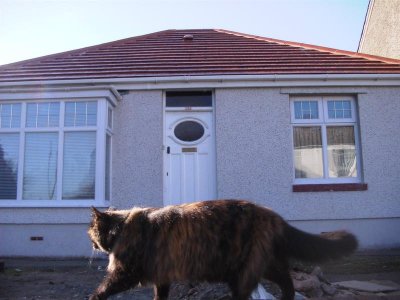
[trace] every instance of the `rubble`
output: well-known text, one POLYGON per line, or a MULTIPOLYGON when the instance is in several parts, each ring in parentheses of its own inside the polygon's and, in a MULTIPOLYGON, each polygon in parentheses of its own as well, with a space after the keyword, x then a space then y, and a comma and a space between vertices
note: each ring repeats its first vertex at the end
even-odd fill
POLYGON ((399 289, 398 288, 380 284, 372 282, 360 281, 354 280, 349 281, 337 282, 333 285, 349 289, 365 292, 379 293, 390 292, 398 291, 399 289))
POLYGON ((392 282, 387 285, 379 284, 375 282, 361 281, 347 281, 330 284, 327 279, 323 275, 322 270, 317 266, 311 273, 309 273, 298 271, 292 271, 291 275, 295 289, 307 298, 316 299, 375 299, 377 298, 386 299, 396 295, 400 288, 396 284, 392 282), (390 294, 394 291, 396 294, 390 294))

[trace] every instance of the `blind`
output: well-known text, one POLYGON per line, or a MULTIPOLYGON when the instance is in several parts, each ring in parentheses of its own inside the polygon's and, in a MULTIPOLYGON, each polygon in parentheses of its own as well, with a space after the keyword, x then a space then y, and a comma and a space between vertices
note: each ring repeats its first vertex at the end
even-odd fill
POLYGON ((0 136, 0 199, 14 200, 17 196, 17 178, 18 160, 19 138, 19 133, 1 133, 0 136))
POLYGON ((58 146, 58 133, 53 132, 43 133, 38 133, 26 133, 25 140, 25 154, 24 165, 23 188, 23 199, 30 200, 51 200, 56 199, 57 166, 58 146))
POLYGON ((96 153, 96 132, 66 132, 64 136, 63 179, 63 188, 62 199, 95 199, 95 175, 96 153))

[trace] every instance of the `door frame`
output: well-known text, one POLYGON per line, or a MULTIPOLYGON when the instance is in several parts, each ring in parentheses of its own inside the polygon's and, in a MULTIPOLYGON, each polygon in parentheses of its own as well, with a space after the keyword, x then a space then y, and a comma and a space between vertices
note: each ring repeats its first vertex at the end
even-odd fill
POLYGON ((218 189, 217 170, 216 133, 216 129, 215 100, 215 89, 174 89, 172 90, 163 90, 162 95, 162 111, 163 109, 162 117, 163 139, 162 151, 163 153, 162 179, 163 185, 163 206, 165 206, 167 194, 167 167, 168 159, 166 151, 167 151, 166 142, 167 138, 166 131, 167 131, 166 124, 166 113, 172 111, 179 112, 212 112, 212 128, 209 129, 214 135, 214 140, 213 147, 212 151, 214 151, 215 157, 215 163, 213 167, 214 168, 215 178, 216 198, 218 198, 218 189), (201 91, 204 90, 211 91, 212 97, 212 107, 174 107, 166 108, 166 91, 201 91))

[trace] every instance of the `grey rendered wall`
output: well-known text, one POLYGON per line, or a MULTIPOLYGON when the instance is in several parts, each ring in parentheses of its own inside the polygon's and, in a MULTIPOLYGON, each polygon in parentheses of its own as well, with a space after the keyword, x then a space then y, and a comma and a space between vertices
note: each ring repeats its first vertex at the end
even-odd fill
POLYGON ((0 226, 0 237, 2 242, 0 244, 0 252, 1 256, 35 256, 58 257, 69 257, 71 256, 86 257, 90 256, 92 252, 92 247, 87 235, 88 224, 9 224, 0 226), (43 236, 43 241, 31 241, 29 236, 43 236))
POLYGON ((88 226, 90 219, 90 208, 1 208, 0 213, 0 256, 90 256, 92 252, 90 242, 87 233, 88 226), (43 241, 31 241, 31 236, 36 237, 38 236, 43 237, 43 241))
MULTIPOLYGON (((400 226, 400 164, 398 158, 400 151, 400 88, 372 88, 364 89, 366 93, 358 96, 364 176, 369 190, 360 192, 330 192, 292 193, 293 169, 289 98, 289 94, 282 94, 279 89, 259 88, 261 89, 223 89, 216 91, 216 136, 218 197, 223 198, 245 198, 270 207, 291 221, 319 222, 325 219, 325 225, 334 220, 370 220, 371 230, 376 230, 373 220, 391 220, 400 226)), ((393 230, 387 233, 388 245, 400 245, 400 238, 393 230)), ((364 239, 361 244, 366 247, 377 244, 372 240, 364 239)), ((354 231, 363 229, 357 229, 356 222, 352 222, 354 231)), ((316 93, 313 89, 302 91, 306 93, 316 93)), ((315 232, 323 231, 319 227, 314 227, 315 232)), ((337 94, 342 91, 338 87, 337 94)))
POLYGON ((124 96, 122 102, 115 108, 114 120, 113 153, 112 176, 112 205, 118 208, 127 208, 135 206, 163 206, 163 179, 162 175, 163 165, 163 153, 162 149, 163 141, 163 121, 162 91, 134 91, 124 96))

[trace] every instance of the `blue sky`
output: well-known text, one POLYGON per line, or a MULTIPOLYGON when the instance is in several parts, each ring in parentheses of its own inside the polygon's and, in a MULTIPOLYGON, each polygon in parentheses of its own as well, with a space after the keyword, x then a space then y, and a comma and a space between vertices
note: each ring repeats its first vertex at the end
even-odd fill
POLYGON ((0 0, 0 65, 35 57, 84 47, 120 39, 167 29, 204 28, 221 28, 251 34, 292 41, 300 42, 352 51, 356 52, 369 0, 145 0, 0 0))

